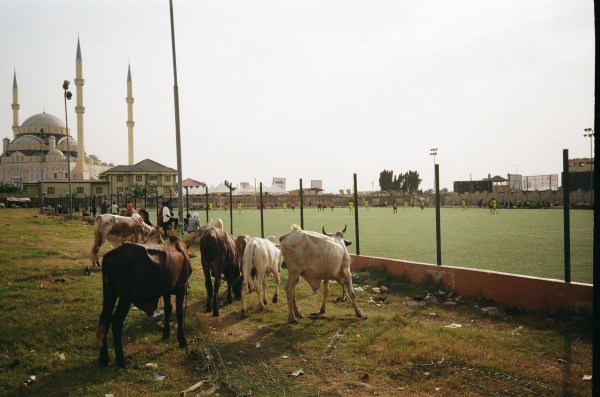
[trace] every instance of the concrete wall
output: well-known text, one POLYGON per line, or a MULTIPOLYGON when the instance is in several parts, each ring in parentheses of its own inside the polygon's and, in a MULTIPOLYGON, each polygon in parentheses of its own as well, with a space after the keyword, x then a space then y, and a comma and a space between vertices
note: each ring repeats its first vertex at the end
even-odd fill
POLYGON ((589 284, 573 283, 567 283, 556 280, 545 279, 488 271, 411 262, 375 257, 351 255, 353 271, 369 266, 385 267, 389 273, 406 277, 413 282, 417 283, 429 277, 443 285, 446 291, 453 291, 467 298, 481 298, 492 301, 496 304, 536 312, 544 312, 555 311, 576 314, 592 318, 593 286, 589 284))

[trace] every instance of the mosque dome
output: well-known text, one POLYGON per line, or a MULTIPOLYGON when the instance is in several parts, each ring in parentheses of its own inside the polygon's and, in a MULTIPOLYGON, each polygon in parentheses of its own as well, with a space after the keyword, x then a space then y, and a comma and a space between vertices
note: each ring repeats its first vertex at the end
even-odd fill
POLYGON ((30 135, 23 135, 18 137, 11 143, 16 144, 40 144, 40 139, 30 135))
POLYGON ((28 118, 22 123, 22 127, 38 126, 42 127, 47 126, 54 126, 62 128, 66 128, 65 123, 57 117, 47 113, 43 112, 32 116, 28 118))
MULTIPOLYGON (((77 146, 77 141, 71 136, 69 136, 68 139, 69 142, 68 142, 70 146, 73 146, 70 149, 76 148, 77 146)), ((66 136, 62 138, 57 142, 57 145, 67 145, 67 138, 66 136)))
POLYGON ((47 152, 47 156, 64 156, 63 152, 58 149, 52 149, 47 152))

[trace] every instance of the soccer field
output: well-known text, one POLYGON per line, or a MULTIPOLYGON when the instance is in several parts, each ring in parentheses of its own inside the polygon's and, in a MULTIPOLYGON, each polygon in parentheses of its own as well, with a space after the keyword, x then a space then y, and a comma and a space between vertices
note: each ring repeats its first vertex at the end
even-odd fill
MULTIPOLYGON (((499 214, 491 215, 488 209, 470 208, 464 211, 460 208, 441 208, 442 265, 475 268, 554 279, 564 280, 564 262, 563 211, 558 209, 546 210, 521 209, 499 210, 499 214)), ((359 211, 360 255, 382 257, 436 264, 436 251, 435 208, 399 208, 396 215, 391 207, 366 209, 361 207, 359 211)), ((593 211, 570 211, 571 225, 571 281, 592 284, 593 211)), ((356 235, 355 218, 346 207, 319 211, 314 207, 304 209, 304 229, 318 231, 324 226, 328 232, 339 230, 347 225, 346 238, 354 243, 349 248, 349 253, 356 253, 356 235)), ((267 209, 263 212, 264 226, 264 236, 274 235, 278 237, 288 231, 293 223, 300 224, 300 210, 267 209)), ((233 235, 246 234, 253 236, 261 236, 260 211, 244 209, 240 215, 234 208, 233 215, 233 235)), ((222 218, 226 232, 231 230, 229 211, 210 211, 209 218, 222 218)), ((206 212, 199 212, 202 225, 206 222, 206 212)))

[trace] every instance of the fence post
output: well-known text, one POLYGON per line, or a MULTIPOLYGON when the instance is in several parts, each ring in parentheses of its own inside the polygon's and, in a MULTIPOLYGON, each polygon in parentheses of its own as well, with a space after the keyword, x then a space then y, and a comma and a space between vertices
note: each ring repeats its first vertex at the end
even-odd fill
POLYGON ((441 233, 440 210, 440 204, 439 181, 439 164, 435 164, 435 194, 436 200, 435 198, 436 212, 436 231, 437 261, 437 265, 440 266, 442 265, 441 252, 441 233))
POLYGON ((299 193, 300 201, 300 217, 301 229, 304 230, 304 225, 303 206, 303 187, 302 178, 300 178, 299 183, 300 189, 299 193))
POLYGON ((354 192, 354 206, 355 228, 356 250, 356 255, 360 255, 360 250, 359 227, 358 206, 358 202, 357 179, 357 174, 355 173, 353 174, 354 192))
POLYGON ((571 282, 570 267, 570 200, 569 195, 570 191, 569 182, 569 172, 568 149, 563 149, 563 174, 562 178, 563 196, 564 231, 564 281, 568 283, 571 282))

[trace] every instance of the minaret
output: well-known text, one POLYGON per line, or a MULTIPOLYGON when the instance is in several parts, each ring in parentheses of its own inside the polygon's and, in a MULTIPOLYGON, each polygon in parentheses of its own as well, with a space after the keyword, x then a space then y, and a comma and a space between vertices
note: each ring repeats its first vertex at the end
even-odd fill
POLYGON ((84 80, 82 76, 82 62, 79 38, 78 37, 76 60, 76 75, 75 79, 76 91, 76 105, 75 109, 77 117, 77 161, 73 170, 73 179, 80 180, 90 179, 90 174, 88 166, 85 162, 84 139, 84 134, 83 115, 85 111, 85 107, 83 105, 83 90, 84 80))
POLYGON ((20 130, 19 123, 19 113, 20 105, 18 102, 18 89, 16 77, 16 70, 14 71, 13 88, 13 101, 12 105, 13 115, 13 124, 12 128, 13 132, 13 139, 16 139, 17 135, 20 130))
POLYGON ((133 107, 134 99, 132 95, 132 81, 131 76, 130 65, 128 65, 127 88, 127 97, 126 99, 128 111, 128 119, 126 124, 128 128, 128 165, 134 165, 133 145, 134 141, 133 133, 133 129, 135 124, 133 120, 133 107))

